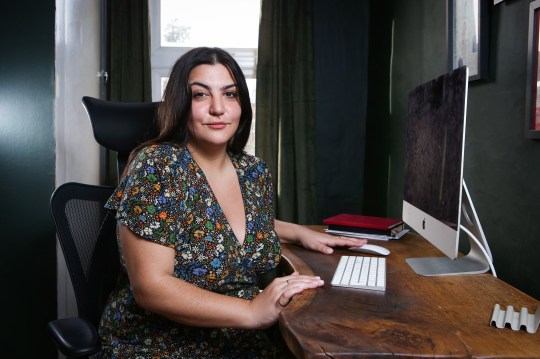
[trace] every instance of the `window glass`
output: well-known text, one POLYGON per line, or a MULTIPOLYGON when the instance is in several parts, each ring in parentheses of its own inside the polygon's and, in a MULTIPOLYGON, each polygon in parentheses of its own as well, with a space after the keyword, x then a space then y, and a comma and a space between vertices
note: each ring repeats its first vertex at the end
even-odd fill
POLYGON ((216 46, 224 48, 257 48, 260 6, 260 2, 256 0, 207 0, 203 1, 183 0, 161 0, 161 35, 160 40, 161 46, 193 47, 204 46, 216 46))

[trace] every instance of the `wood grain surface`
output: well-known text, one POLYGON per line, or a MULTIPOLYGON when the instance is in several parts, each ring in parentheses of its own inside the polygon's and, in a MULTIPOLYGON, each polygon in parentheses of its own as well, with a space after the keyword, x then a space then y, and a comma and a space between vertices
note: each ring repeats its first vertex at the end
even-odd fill
POLYGON ((489 324, 495 304, 500 304, 503 310, 510 304, 518 310, 525 306, 532 314, 539 305, 538 301, 489 274, 428 277, 419 276, 405 263, 405 258, 416 257, 443 256, 440 252, 418 235, 408 233, 403 239, 393 241, 372 243, 386 247, 391 252, 387 259, 387 284, 384 292, 330 286, 331 279, 341 255, 365 255, 337 248, 333 255, 324 255, 292 245, 283 245, 284 262, 281 269, 286 273, 296 270, 303 274, 317 274, 325 281, 324 287, 306 291, 296 296, 282 312, 279 325, 283 337, 289 348, 297 358, 383 358, 389 357, 460 358, 540 358, 540 331, 532 335, 524 330, 514 331, 509 328, 499 329, 489 324))

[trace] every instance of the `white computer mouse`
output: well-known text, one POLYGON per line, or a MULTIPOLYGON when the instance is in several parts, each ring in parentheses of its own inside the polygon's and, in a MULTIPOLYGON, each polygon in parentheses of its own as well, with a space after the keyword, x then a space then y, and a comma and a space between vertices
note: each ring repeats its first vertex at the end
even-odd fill
POLYGON ((377 255, 382 255, 387 256, 390 252, 389 250, 383 247, 371 244, 366 244, 361 247, 353 247, 347 248, 351 251, 362 253, 377 255))

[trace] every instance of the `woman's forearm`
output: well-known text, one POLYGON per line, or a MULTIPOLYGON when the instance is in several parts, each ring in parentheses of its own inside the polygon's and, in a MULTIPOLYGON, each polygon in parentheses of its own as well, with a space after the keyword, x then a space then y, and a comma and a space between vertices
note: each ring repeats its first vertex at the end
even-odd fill
POLYGON ((281 242, 285 243, 298 244, 299 240, 298 233, 303 230, 303 227, 297 224, 282 221, 278 220, 275 220, 275 230, 281 242))

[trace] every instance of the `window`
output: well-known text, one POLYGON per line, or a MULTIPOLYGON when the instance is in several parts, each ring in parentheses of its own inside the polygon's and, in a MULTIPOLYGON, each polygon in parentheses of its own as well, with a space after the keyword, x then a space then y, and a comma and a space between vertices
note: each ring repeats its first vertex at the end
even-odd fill
POLYGON ((255 103, 256 89, 256 72, 258 37, 260 10, 260 0, 214 0, 198 1, 176 0, 149 0, 151 23, 152 96, 154 101, 160 101, 171 68, 175 61, 183 54, 192 48, 200 46, 221 47, 230 53, 240 65, 246 78, 250 93, 254 115, 250 139, 246 147, 248 153, 254 154, 255 103))

